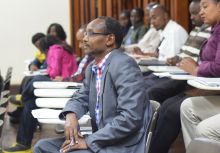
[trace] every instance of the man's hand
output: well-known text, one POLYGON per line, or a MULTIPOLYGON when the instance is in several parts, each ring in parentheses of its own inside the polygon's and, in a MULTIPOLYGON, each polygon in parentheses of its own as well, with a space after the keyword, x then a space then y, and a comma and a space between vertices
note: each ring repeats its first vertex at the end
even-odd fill
POLYGON ((38 67, 34 65, 30 65, 30 71, 37 71, 38 69, 38 67))
POLYGON ((158 52, 154 51, 153 52, 145 53, 146 56, 155 57, 157 58, 159 56, 158 52))
POLYGON ((61 147, 60 152, 61 152, 65 153, 73 150, 79 150, 88 149, 88 147, 86 143, 84 138, 80 136, 78 139, 78 143, 77 144, 71 143, 71 140, 66 140, 61 147))
POLYGON ((177 56, 171 58, 167 58, 166 64, 167 63, 168 65, 177 66, 175 65, 181 61, 181 58, 177 56))
POLYGON ((75 144, 77 144, 79 140, 78 139, 78 121, 75 113, 69 113, 66 115, 65 130, 65 134, 66 140, 73 140, 75 144))
POLYGON ((197 76, 198 67, 197 63, 191 58, 187 57, 183 59, 182 60, 181 62, 177 64, 178 67, 191 74, 192 75, 197 76))
POLYGON ((134 47, 133 50, 133 54, 142 55, 144 55, 140 48, 138 47, 134 47))

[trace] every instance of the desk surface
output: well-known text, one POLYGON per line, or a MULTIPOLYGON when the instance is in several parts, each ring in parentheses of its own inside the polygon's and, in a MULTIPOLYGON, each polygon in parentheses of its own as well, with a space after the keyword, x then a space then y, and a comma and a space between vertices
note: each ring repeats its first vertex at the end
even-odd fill
POLYGON ((220 87, 214 87, 205 85, 194 80, 188 80, 187 83, 192 86, 196 88, 197 88, 205 90, 220 90, 220 87))

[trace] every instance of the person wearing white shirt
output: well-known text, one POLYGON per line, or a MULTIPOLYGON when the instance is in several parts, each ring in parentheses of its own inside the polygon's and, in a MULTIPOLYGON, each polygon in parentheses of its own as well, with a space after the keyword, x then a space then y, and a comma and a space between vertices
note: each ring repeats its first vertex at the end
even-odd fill
POLYGON ((163 6, 159 5, 154 5, 150 13, 151 20, 151 24, 153 25, 156 30, 160 30, 162 31, 160 37, 160 43, 155 53, 155 56, 157 56, 159 60, 166 61, 167 58, 172 57, 179 53, 180 51, 181 45, 182 47, 188 37, 188 35, 185 29, 181 26, 172 20, 171 20, 167 11, 163 6))
POLYGON ((160 32, 155 29, 151 24, 150 26, 150 11, 154 5, 157 5, 157 3, 153 2, 148 4, 144 11, 145 11, 145 23, 146 25, 149 29, 143 37, 138 43, 130 45, 126 45, 125 48, 126 51, 132 53, 136 51, 133 51, 138 49, 140 52, 140 54, 145 53, 152 52, 156 50, 160 41, 160 32))
POLYGON ((166 25, 166 26, 162 32, 160 38, 161 42, 163 39, 163 41, 159 47, 158 46, 159 52, 159 60, 165 60, 170 57, 172 57, 179 53, 181 46, 183 46, 183 45, 188 37, 188 35, 186 31, 180 25, 175 22, 171 20, 169 20, 169 21, 166 25))

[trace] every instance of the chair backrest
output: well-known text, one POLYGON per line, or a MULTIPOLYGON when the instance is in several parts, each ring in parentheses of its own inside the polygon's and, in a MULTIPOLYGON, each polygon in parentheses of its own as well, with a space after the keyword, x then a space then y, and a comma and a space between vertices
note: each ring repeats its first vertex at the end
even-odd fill
POLYGON ((12 75, 12 69, 14 68, 10 67, 9 67, 7 71, 6 76, 4 82, 4 89, 2 90, 9 90, 10 88, 10 83, 12 75))
POLYGON ((149 151, 150 146, 153 133, 155 129, 158 115, 158 111, 160 107, 160 103, 159 103, 156 101, 150 100, 151 105, 153 110, 153 114, 150 122, 148 131, 147 135, 146 148, 146 153, 150 152, 149 151))
MULTIPOLYGON (((2 137, 2 133, 3 125, 4 121, 2 120, 0 120, 0 139, 2 137)), ((1 141, 0 143, 2 143, 1 141)), ((2 142, 2 139, 1 140, 2 142)))
POLYGON ((4 85, 4 81, 1 75, 1 72, 0 75, 0 96, 1 98, 1 93, 3 90, 4 85))
POLYGON ((6 108, 8 104, 9 100, 9 97, 2 97, 0 100, 0 107, 5 107, 6 108))
POLYGON ((191 142, 187 148, 186 151, 186 153, 219 153, 220 151, 220 142, 213 140, 205 138, 197 138, 192 141, 191 142))

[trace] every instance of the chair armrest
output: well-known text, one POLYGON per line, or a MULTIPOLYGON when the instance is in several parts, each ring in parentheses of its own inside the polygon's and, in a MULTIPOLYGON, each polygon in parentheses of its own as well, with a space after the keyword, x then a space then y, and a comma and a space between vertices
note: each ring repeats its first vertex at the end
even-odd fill
MULTIPOLYGON (((34 118, 37 118, 40 123, 57 124, 63 124, 66 122, 64 121, 59 119, 58 117, 61 112, 61 110, 57 110, 53 109, 41 108, 43 109, 38 109, 32 110, 32 116, 33 114, 34 118)), ((89 115, 83 115, 79 120, 79 122, 80 126, 90 126, 91 118, 89 115)))
POLYGON ((50 108, 64 108, 66 104, 71 98, 37 98, 35 102, 37 103, 35 104, 39 107, 50 108))
POLYGON ((69 98, 73 96, 73 94, 78 90, 76 89, 35 89, 34 91, 34 95, 38 97, 54 97, 61 98, 61 97, 65 98, 69 98))
POLYGON ((78 88, 83 85, 81 84, 83 83, 69 82, 57 82, 45 81, 42 81, 38 82, 34 82, 33 85, 35 88, 46 89, 61 89, 72 88, 76 87, 74 88, 78 88))

